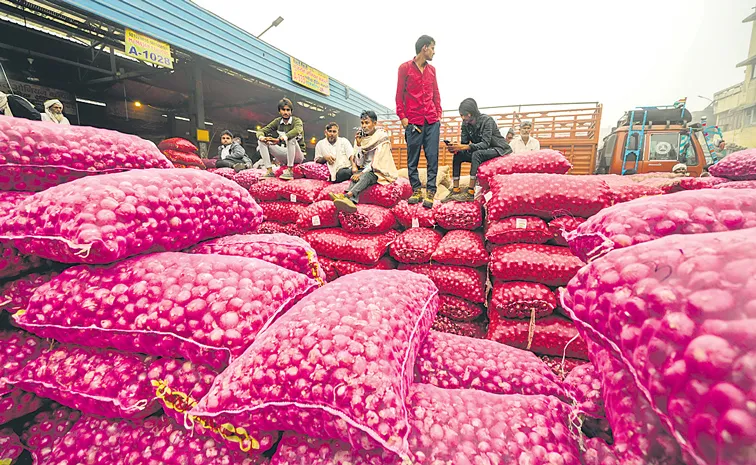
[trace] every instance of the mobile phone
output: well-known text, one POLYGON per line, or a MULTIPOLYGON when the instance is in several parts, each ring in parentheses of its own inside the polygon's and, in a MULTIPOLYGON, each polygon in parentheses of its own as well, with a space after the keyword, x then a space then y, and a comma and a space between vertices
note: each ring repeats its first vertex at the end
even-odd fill
POLYGON ((450 140, 446 139, 444 139, 443 141, 446 145, 450 145, 453 143, 450 140))

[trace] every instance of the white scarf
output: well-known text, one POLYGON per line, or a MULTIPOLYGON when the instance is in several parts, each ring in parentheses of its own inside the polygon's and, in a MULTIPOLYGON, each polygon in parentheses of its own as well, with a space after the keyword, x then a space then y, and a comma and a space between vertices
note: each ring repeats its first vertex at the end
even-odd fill
POLYGON ((56 104, 60 104, 62 107, 62 103, 57 99, 52 99, 44 102, 45 112, 52 122, 60 124, 64 121, 65 117, 62 113, 60 114, 56 114, 52 112, 51 107, 56 104))

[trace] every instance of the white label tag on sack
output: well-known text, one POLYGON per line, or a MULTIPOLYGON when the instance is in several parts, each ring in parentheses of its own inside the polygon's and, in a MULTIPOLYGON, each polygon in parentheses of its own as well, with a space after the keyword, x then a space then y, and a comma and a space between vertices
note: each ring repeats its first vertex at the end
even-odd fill
POLYGON ((312 225, 315 226, 320 226, 321 224, 321 222, 319 216, 318 217, 317 215, 312 217, 312 225))
POLYGON ((517 218, 516 221, 516 229, 526 229, 527 227, 527 219, 521 218, 517 218))
POLYGON ((412 218, 412 222, 411 227, 414 228, 418 228, 419 226, 419 219, 417 218, 412 218))
POLYGON ((488 202, 492 199, 493 195, 494 194, 490 191, 484 195, 484 199, 488 202))
POLYGON ((290 196, 290 200, 292 203, 296 203, 297 199, 297 196, 295 194, 291 194, 290 196))

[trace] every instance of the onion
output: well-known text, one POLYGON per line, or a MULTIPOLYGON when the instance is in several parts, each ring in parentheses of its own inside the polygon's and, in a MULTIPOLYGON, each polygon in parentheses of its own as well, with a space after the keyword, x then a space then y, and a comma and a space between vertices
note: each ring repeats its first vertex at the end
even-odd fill
POLYGON ((397 221, 402 227, 407 228, 419 227, 422 228, 432 228, 436 225, 434 216, 436 211, 440 204, 434 204, 433 208, 429 209, 425 208, 421 203, 409 205, 406 200, 402 200, 395 205, 391 210, 397 221))
POLYGON ((511 217, 496 221, 486 220, 485 237, 488 242, 499 245, 514 243, 532 243, 541 244, 547 242, 552 236, 545 221, 540 218, 532 216, 524 216, 522 217, 511 217))
POLYGON ((525 281, 542 283, 548 286, 561 286, 567 284, 583 265, 582 261, 571 253, 570 249, 564 247, 536 244, 510 244, 502 246, 495 247, 491 253, 490 269, 493 276, 501 281, 525 281))
POLYGON ((436 318, 433 324, 432 329, 436 331, 470 338, 485 339, 487 330, 485 322, 480 320, 476 321, 464 322, 454 320, 443 315, 439 314, 436 318))
POLYGON ((378 235, 365 235, 351 233, 335 228, 310 231, 305 234, 304 238, 317 252, 319 256, 326 257, 337 260, 346 260, 368 265, 375 265, 386 252, 389 246, 397 237, 399 233, 393 230, 378 235))
POLYGON ((486 299, 486 275, 483 270, 458 266, 429 264, 430 265, 413 265, 401 264, 398 269, 410 271, 427 276, 432 279, 438 288, 440 293, 457 296, 473 302, 483 303, 486 299))
POLYGON ((710 175, 737 181, 752 180, 756 180, 756 150, 752 149, 747 149, 726 155, 728 156, 721 160, 709 168, 710 175))
POLYGON ((11 465, 16 462, 16 459, 19 458, 24 449, 24 448, 19 438, 13 430, 9 428, 0 429, 0 463, 11 465))
POLYGON ((605 417, 604 404, 601 389, 601 381, 592 363, 586 363, 575 368, 564 378, 564 384, 570 395, 575 401, 580 411, 592 417, 597 418, 605 417))
POLYGON ((297 221, 301 214, 305 211, 305 207, 303 205, 294 203, 287 201, 271 201, 269 202, 260 202, 264 217, 264 221, 270 221, 278 223, 287 224, 297 223, 297 221))
POLYGON ((305 207, 299 215, 296 222, 298 227, 305 231, 313 229, 332 228, 340 226, 339 219, 339 213, 331 199, 318 201, 305 207))
POLYGON ((558 315, 552 315, 536 320, 532 328, 533 332, 532 339, 530 335, 531 325, 530 320, 514 320, 501 318, 495 313, 489 315, 490 319, 487 338, 505 344, 518 348, 530 350, 538 354, 579 358, 584 360, 588 359, 588 355, 584 340, 579 336, 577 330, 571 321, 558 315))
POLYGON ((493 292, 489 308, 489 313, 495 313, 501 318, 521 319, 540 318, 552 314, 557 306, 556 296, 547 286, 538 283, 524 282, 508 282, 494 281, 493 292))
POLYGON ((394 216, 389 209, 374 205, 358 204, 356 213, 339 212, 339 218, 341 226, 345 231, 358 234, 379 234, 387 232, 395 227, 396 221, 394 216))
POLYGON ((374 269, 381 270, 391 270, 397 268, 397 263, 389 257, 383 256, 375 265, 366 265, 345 260, 334 260, 323 257, 318 259, 326 275, 328 282, 335 280, 339 277, 362 271, 374 269))
POLYGON ((441 233, 432 229, 422 228, 411 228, 399 235, 395 241, 391 244, 390 251, 391 256, 401 263, 429 263, 433 254, 441 241, 443 237, 441 233))
POLYGON ((478 182, 482 188, 488 189, 490 180, 496 175, 500 175, 520 173, 537 173, 566 174, 572 167, 571 163, 560 152, 548 149, 525 153, 524 154, 510 155, 495 158, 480 165, 477 175, 478 182))
POLYGON ((483 217, 481 204, 477 202, 454 202, 443 203, 434 209, 434 217, 435 221, 440 227, 450 230, 458 229, 473 230, 479 228, 482 224, 483 217))
POLYGON ((461 322, 468 322, 476 319, 483 314, 483 307, 481 304, 468 301, 462 298, 450 295, 440 295, 439 315, 461 322))
POLYGON ((439 263, 449 265, 458 265, 472 267, 476 267, 485 266, 489 260, 489 256, 484 243, 482 233, 465 230, 453 230, 446 233, 433 253, 432 260, 439 263))

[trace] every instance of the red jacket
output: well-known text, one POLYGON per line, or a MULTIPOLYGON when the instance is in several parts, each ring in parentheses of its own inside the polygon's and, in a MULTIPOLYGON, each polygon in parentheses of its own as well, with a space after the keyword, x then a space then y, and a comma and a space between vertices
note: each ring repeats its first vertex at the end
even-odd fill
POLYGON ((422 73, 413 59, 400 65, 398 72, 398 79, 396 95, 396 112, 400 119, 408 118, 409 124, 422 125, 426 122, 432 124, 440 120, 442 115, 442 111, 435 69, 430 63, 426 63, 425 69, 422 73))

